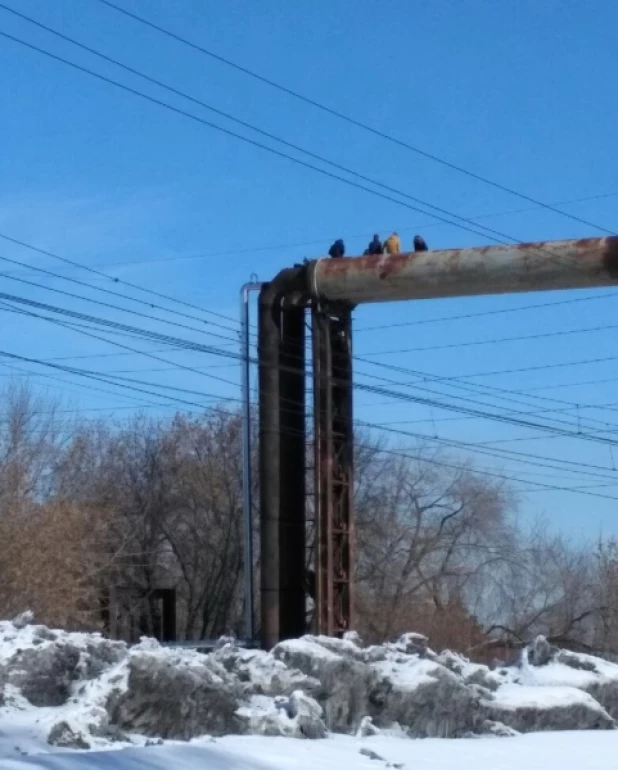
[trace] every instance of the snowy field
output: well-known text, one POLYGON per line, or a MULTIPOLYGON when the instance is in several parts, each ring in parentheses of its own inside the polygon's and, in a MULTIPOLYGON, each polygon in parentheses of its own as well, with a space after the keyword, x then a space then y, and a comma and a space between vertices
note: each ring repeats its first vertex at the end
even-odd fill
POLYGON ((448 739, 409 739, 378 736, 362 739, 345 736, 334 736, 318 741, 302 741, 288 738, 240 737, 230 736, 211 741, 201 738, 191 743, 101 752, 56 751, 52 753, 35 753, 49 751, 49 746, 20 743, 20 735, 3 734, 0 738, 0 768, 8 770, 310 770, 381 770, 402 765, 403 770, 540 770, 615 770, 618 766, 618 731, 593 732, 537 733, 508 738, 448 739), (360 752, 373 752, 382 759, 373 759, 360 752), (27 750, 31 753, 25 756, 19 753, 27 750))

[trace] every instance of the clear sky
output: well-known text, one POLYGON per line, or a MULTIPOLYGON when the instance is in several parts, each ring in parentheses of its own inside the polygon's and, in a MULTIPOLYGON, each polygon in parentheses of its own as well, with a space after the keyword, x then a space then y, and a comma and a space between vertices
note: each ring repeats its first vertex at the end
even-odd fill
MULTIPOLYGON (((524 241, 589 236, 615 230, 618 201, 617 102, 611 91, 618 67, 618 4, 609 0, 424 0, 313 0, 306 2, 231 0, 221 3, 115 0, 121 5, 245 67, 435 155, 598 225, 588 226, 530 204, 324 114, 117 13, 96 0, 6 0, 11 7, 122 62, 256 126, 383 183, 524 241)), ((406 248, 420 231, 433 249, 484 244, 491 240, 345 185, 166 110, 0 37, 0 232, 129 281, 236 319, 239 287, 254 274, 264 281, 299 258, 320 256, 335 237, 344 237, 349 254, 361 253, 373 232, 399 231, 406 248)), ((539 294, 363 307, 356 312, 355 353, 443 378, 483 373, 462 383, 476 392, 433 381, 399 391, 504 414, 511 409, 536 413, 529 418, 583 433, 618 429, 616 328, 528 340, 428 350, 422 348, 615 325, 616 291, 539 294), (393 325, 470 314, 471 318, 397 327, 393 325), (490 315, 475 314, 541 303, 544 307, 490 315), (502 375, 487 372, 557 364, 561 365, 502 375), (505 395, 487 387, 524 392, 505 395), (583 297, 590 300, 550 306, 583 297)), ((558 526, 577 534, 618 533, 618 493, 611 447, 487 420, 358 393, 357 417, 449 441, 490 443, 482 451, 504 449, 598 466, 601 479, 478 454, 478 466, 519 478, 516 487, 530 491, 532 480, 560 487, 602 484, 596 491, 615 500, 557 491, 523 492, 522 510, 546 514, 558 526)), ((120 349, 43 321, 3 312, 0 349, 32 358, 81 357, 62 361, 100 371, 143 370, 131 376, 221 396, 238 397, 238 388, 211 376, 238 381, 237 364, 217 356, 167 351, 155 354, 190 367, 204 367, 201 375, 136 355, 100 357, 120 349)), ((92 56, 0 9, 0 30, 275 148, 276 144, 92 56)), ((205 326, 226 340, 133 316, 1 277, 4 292, 235 350, 235 332, 205 326)), ((126 418, 134 398, 82 389, 78 376, 58 375, 65 381, 34 379, 91 416, 126 418)), ((0 240, 0 255, 123 292, 126 288, 0 240)), ((146 312, 160 313, 1 262, 1 272, 146 312)), ((409 384, 415 377, 359 362, 356 381, 383 385, 370 374, 409 384)), ((472 455, 452 446, 448 455, 455 462, 472 455)), ((415 447, 415 437, 391 436, 400 446, 415 447)), ((161 346, 117 338, 145 350, 161 350, 161 346)), ((169 315, 168 319, 195 326, 197 322, 169 315)), ((158 401, 135 393, 139 403, 158 401)), ((235 323, 210 317, 232 329, 235 323)))

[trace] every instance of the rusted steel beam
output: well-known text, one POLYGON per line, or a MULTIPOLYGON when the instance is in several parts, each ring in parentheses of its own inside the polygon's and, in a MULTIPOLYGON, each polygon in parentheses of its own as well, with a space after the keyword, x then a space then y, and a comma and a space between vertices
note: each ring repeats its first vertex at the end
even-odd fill
POLYGON ((599 287, 618 284, 618 236, 611 237, 470 248, 337 259, 321 259, 309 264, 308 284, 314 298, 332 301, 344 300, 355 304, 410 299, 419 299, 599 287))
POLYGON ((340 636, 352 627, 354 622, 353 560, 354 554, 352 496, 353 473, 351 318, 349 306, 339 305, 326 307, 314 306, 312 314, 314 353, 315 495, 315 526, 316 530, 315 567, 316 582, 315 597, 315 629, 317 633, 340 636))

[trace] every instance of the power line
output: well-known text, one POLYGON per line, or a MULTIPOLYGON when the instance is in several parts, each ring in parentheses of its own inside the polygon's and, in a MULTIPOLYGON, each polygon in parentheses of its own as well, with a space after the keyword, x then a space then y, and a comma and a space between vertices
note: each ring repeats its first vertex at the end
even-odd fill
POLYGON ((557 208, 464 168, 394 137, 299 93, 259 74, 226 58, 190 41, 171 31, 121 7, 109 0, 97 0, 101 3, 197 51, 263 83, 335 117, 425 158, 507 193, 555 213, 612 235, 614 232, 557 208))
MULTIPOLYGON (((592 493, 587 490, 596 487, 583 487, 575 488, 555 486, 529 480, 525 482, 513 476, 509 476, 473 466, 472 472, 483 475, 519 483, 529 483, 538 488, 590 494, 595 497, 607 497, 609 496, 592 493)), ((101 379, 106 382, 105 375, 71 367, 66 367, 61 365, 47 364, 38 359, 29 358, 4 351, 0 351, 0 356, 38 364, 42 364, 91 379, 101 379)), ((210 412, 229 414, 229 411, 214 407, 208 407, 204 405, 167 395, 149 392, 153 395, 170 399, 175 402, 195 406, 210 412)), ((423 458, 420 462, 424 462, 461 471, 467 467, 433 459, 423 458)), ((381 453, 400 455, 412 459, 420 459, 381 447, 381 453)), ((128 384, 114 383, 121 387, 148 393, 149 391, 128 384)), ((220 398, 221 401, 229 401, 240 400, 230 398, 220 398)), ((383 429, 380 425, 367 424, 372 427, 383 429)), ((199 393, 204 397, 208 395, 199 393)), ((596 485, 597 488, 603 485, 596 485)), ((587 474, 592 476, 597 474, 587 474)))
MULTIPOLYGON (((279 244, 258 245, 253 247, 195 254, 183 255, 176 255, 165 257, 156 257, 145 259, 103 263, 92 266, 106 269, 120 267, 203 259, 227 257, 266 251, 284 251, 302 246, 323 245, 330 242, 340 235, 334 236, 326 236, 308 241, 279 244)), ((524 213, 537 210, 539 208, 531 205, 530 207, 505 210, 469 217, 473 222, 482 219, 489 219, 510 214, 524 213)), ((565 204, 583 202, 602 199, 617 196, 616 192, 600 194, 557 201, 556 204, 565 204)), ((413 232, 423 229, 440 227, 444 224, 440 222, 427 222, 408 227, 398 228, 398 232, 413 232)), ((343 235, 347 238, 360 238, 370 237, 376 230, 380 232, 380 228, 375 228, 370 232, 343 235)), ((374 328, 390 328, 408 324, 394 324, 395 325, 374 328)), ((409 324, 425 323, 430 321, 417 321, 409 324)), ((490 311, 479 315, 483 315, 501 311, 490 311)), ((362 328, 355 331, 365 331, 369 329, 362 328)), ((545 303, 549 304, 562 304, 560 303, 545 303)), ((471 314, 472 318, 478 314, 471 314)), ((508 309, 503 312, 512 312, 508 309)), ((447 318, 438 320, 451 320, 447 318)))
MULTIPOLYGON (((361 374, 388 384, 426 392, 431 394, 471 403, 471 404, 494 409, 500 408, 496 405, 484 402, 458 394, 445 393, 442 391, 438 391, 416 383, 404 383, 381 376, 373 375, 363 371, 361 374)), ((482 395, 498 400, 498 399, 530 406, 531 405, 511 396, 495 395, 481 391, 482 395)), ((571 427, 577 427, 580 432, 581 426, 579 421, 576 423, 553 417, 550 419, 557 423, 571 427)), ((460 384, 450 385, 450 387, 458 387, 477 396, 477 390, 474 390, 474 384, 470 382, 470 388, 460 384)), ((524 416, 529 416, 531 412, 527 412, 517 409, 511 408, 505 413, 524 416)), ((583 406, 569 402, 560 402, 579 409, 583 406)), ((605 421, 601 421, 590 418, 589 422, 607 425, 605 421)), ((515 391, 500 391, 507 394, 518 393, 515 391)), ((393 366, 389 368, 399 371, 402 368, 393 366)), ((548 409, 542 414, 558 411, 548 409)), ((543 399, 544 397, 533 396, 537 398, 543 399)), ((589 430, 589 426, 584 426, 589 430)), ((449 386, 448 381, 445 385, 449 386)), ((546 399, 552 401, 555 399, 546 399)), ((409 373, 413 373, 412 369, 409 373)))
MULTIPOLYGON (((114 86, 150 102, 232 137, 321 174, 411 210, 420 211, 448 224, 499 243, 505 238, 518 243, 523 243, 518 239, 494 229, 481 225, 483 229, 490 233, 495 233, 499 238, 489 235, 467 225, 451 221, 438 214, 424 210, 386 194, 311 164, 250 138, 213 123, 110 78, 109 78, 5 32, 0 31, 0 35, 23 46, 114 86)), ((460 216, 410 195, 390 188, 370 178, 347 169, 350 174, 364 179, 374 185, 393 190, 396 194, 419 202, 426 206, 446 214, 464 222, 475 224, 472 220, 460 216)), ((322 162, 333 165, 331 161, 320 157, 322 162)))
MULTIPOLYGON (((178 322, 169 320, 102 301, 49 286, 8 274, 4 272, 0 272, 0 276, 10 280, 25 284, 56 293, 86 302, 91 302, 100 306, 116 310, 150 320, 171 325, 201 334, 206 334, 230 342, 237 343, 236 339, 178 322)), ((64 278, 44 269, 32 266, 31 269, 66 280, 73 281, 89 288, 95 288, 84 282, 69 278, 64 278)), ((0 260, 18 264, 27 265, 14 260, 0 256, 0 260)))
MULTIPOLYGON (((360 383, 356 385, 357 389, 401 399, 405 401, 457 412, 483 418, 490 419, 520 427, 527 427, 560 435, 566 438, 571 438, 609 445, 618 445, 616 441, 600 436, 596 436, 581 432, 573 432, 557 427, 518 418, 513 418, 505 414, 488 413, 475 408, 446 403, 410 394, 405 394, 383 388, 360 383)), ((461 401, 463 397, 458 397, 461 401)))
POLYGON ((408 454, 404 452, 391 449, 381 448, 379 451, 383 453, 417 461, 422 463, 426 463, 459 471, 465 470, 469 470, 474 473, 510 482, 524 483, 528 483, 545 490, 567 492, 581 494, 616 501, 618 501, 618 497, 615 497, 576 488, 563 487, 556 485, 551 485, 540 482, 529 481, 523 482, 518 478, 504 474, 479 468, 459 465, 425 457, 421 458, 408 454))
POLYGON ((618 356, 610 356, 608 357, 602 357, 572 361, 560 362, 552 364, 542 364, 524 367, 487 371, 463 375, 458 375, 445 378, 445 379, 460 380, 471 378, 501 375, 534 371, 549 370, 560 368, 610 362, 618 360, 618 356))
MULTIPOLYGON (((38 247, 32 245, 3 233, 0 233, 0 238, 19 246, 65 263, 77 268, 85 270, 118 284, 121 284, 157 297, 196 309, 204 313, 225 319, 238 324, 237 320, 183 301, 148 289, 116 277, 110 276, 93 267, 75 261, 38 247)), ((200 319, 173 309, 158 306, 166 312, 200 321, 232 332, 230 328, 211 321, 200 319)), ((118 294, 128 300, 141 304, 145 304, 151 307, 157 306, 152 304, 134 297, 118 294)), ((102 291, 99 287, 90 287, 102 291)), ((30 269, 36 269, 32 266, 27 265, 30 269)), ((116 293, 105 289, 109 293, 116 293)), ((0 31, 0 35, 5 34, 0 31)))
MULTIPOLYGON (((104 375, 77 368, 49 362, 45 362, 39 359, 23 356, 5 351, 0 350, 0 355, 11 360, 15 360, 30 363, 38 364, 86 378, 97 380, 110 384, 109 379, 106 379, 104 375)), ((176 397, 158 393, 133 386, 128 384, 113 383, 120 387, 160 398, 163 397, 178 403, 203 409, 205 405, 184 399, 180 399, 176 397)), ((240 400, 224 397, 219 397, 221 401, 232 400, 240 400)), ((206 394, 210 397, 217 397, 212 394, 206 394)))
POLYGON ((170 344, 175 347, 202 353, 210 353, 239 360, 240 354, 212 346, 194 342, 185 339, 143 329, 118 322, 51 305, 11 294, 0 292, 0 299, 6 300, 33 307, 50 312, 74 318, 136 335, 144 339, 170 344))
MULTIPOLYGON (((402 399, 406 401, 428 405, 482 417, 487 417, 498 421, 525 427, 530 427, 554 433, 560 432, 564 437, 577 438, 607 444, 613 445, 615 442, 600 436, 594 436, 580 433, 576 434, 556 427, 521 419, 509 418, 508 415, 492 414, 468 407, 463 407, 458 405, 439 402, 422 397, 414 396, 410 394, 404 394, 394 391, 390 391, 386 389, 359 383, 356 388, 370 392, 402 399)), ((17 297, 0 293, 0 297, 11 300, 12 299, 23 303, 54 312, 59 312, 60 309, 51 306, 17 297)), ((206 346, 197 346, 198 349, 203 348, 205 352, 210 352, 239 360, 241 355, 206 346)), ((168 364, 172 364, 172 362, 162 358, 136 350, 120 344, 121 343, 110 343, 116 345, 161 361, 168 364)), ((71 311, 61 311, 65 314, 87 320, 102 323, 102 319, 98 319, 82 314, 77 314, 71 311)), ((129 327, 125 325, 113 323, 113 328, 119 327, 124 330, 136 331, 135 327, 129 327)), ((236 384, 223 378, 219 378, 214 375, 204 375, 214 379, 218 379, 230 384, 234 385, 236 384)), ((165 339, 169 339, 177 343, 178 339, 168 338, 164 335, 156 335, 165 339)), ((191 371, 192 367, 185 367, 180 367, 191 371)), ((80 332, 92 336, 97 336, 92 335, 88 332, 80 332)), ((205 374, 196 370, 196 373, 205 374)), ((50 364, 48 365, 60 366, 56 364, 50 364)), ((56 320, 56 323, 63 323, 56 320)), ((152 337, 152 333, 147 336, 152 337)), ((103 322, 108 324, 111 322, 103 322)))
MULTIPOLYGON (((130 378, 118 378, 87 370, 42 361, 38 359, 21 356, 4 351, 0 351, 0 355, 6 358, 38 364, 88 378, 102 381, 108 384, 112 384, 109 380, 123 380, 123 382, 112 382, 117 386, 159 397, 163 397, 186 405, 197 406, 202 410, 205 405, 170 396, 138 388, 135 384, 141 381, 130 378)), ((529 481, 528 483, 540 488, 585 493, 585 489, 573 489, 566 487, 559 487, 538 482, 529 481)), ((520 481, 514 477, 495 473, 491 471, 477 469, 474 471, 482 474, 511 481, 520 481)), ((443 466, 461 470, 463 466, 457 466, 452 464, 434 460, 429 461, 425 457, 424 461, 443 466)), ((186 389, 174 388, 170 386, 155 385, 154 387, 171 390, 191 392, 186 389)), ((218 398, 213 394, 206 394, 199 392, 199 396, 218 398)), ((589 493, 596 497, 609 497, 605 495, 589 493)), ((222 398, 220 400, 237 401, 240 399, 222 398)), ((225 411, 210 407, 208 411, 225 411)), ((368 424, 373 427, 378 427, 384 430, 389 430, 379 426, 368 424)), ((395 453, 390 450, 381 449, 381 451, 395 453)), ((151 383, 144 383, 151 387, 151 383)))
POLYGON ((569 469, 559 467, 553 463, 575 466, 569 472, 577 474, 606 479, 612 479, 618 484, 618 476, 612 476, 612 469, 594 464, 583 463, 510 450, 498 450, 501 454, 480 449, 473 443, 451 439, 447 439, 431 435, 393 428, 382 423, 362 421, 356 421, 357 425, 385 431, 394 434, 409 436, 421 440, 465 449, 472 452, 500 459, 505 459, 555 470, 567 471, 569 469), (580 470, 584 467, 592 469, 591 471, 580 470), (596 470, 607 471, 604 473, 595 473, 596 470))
MULTIPOLYGON (((161 81, 152 77, 66 35, 1 3, 1 8, 94 55, 124 70, 187 100, 257 133, 305 155, 371 184, 376 184, 386 190, 414 201, 465 222, 472 222, 469 218, 462 217, 430 203, 372 179, 325 157, 310 151, 234 116, 161 81)), ((483 229, 499 234, 502 237, 510 238, 480 224, 483 229)))
MULTIPOLYGON (((66 386, 62 389, 67 391, 66 384, 75 385, 79 387, 110 395, 119 396, 128 400, 136 400, 134 396, 130 396, 125 394, 119 394, 115 391, 111 391, 95 386, 81 383, 81 384, 65 380, 55 375, 44 373, 32 372, 32 371, 4 363, 1 363, 2 366, 33 376, 40 377, 57 381, 62 383, 66 386)), ((136 408, 132 404, 130 408, 136 408)), ((78 393, 78 391, 73 391, 78 393)))
POLYGON ((537 333, 530 335, 521 335, 510 337, 494 338, 486 340, 477 340, 449 343, 441 345, 392 350, 387 350, 364 353, 365 356, 391 355, 415 352, 444 350, 448 349, 493 344, 502 344, 510 342, 535 340, 575 334, 592 333, 601 331, 618 329, 618 324, 610 325, 612 324, 579 329, 537 333))
MULTIPOLYGON (((90 337, 129 351, 135 354, 139 354, 170 365, 174 364, 176 368, 191 372, 236 387, 237 383, 225 378, 220 377, 209 373, 202 370, 179 363, 170 361, 157 355, 147 352, 139 350, 115 341, 109 340, 82 329, 75 329, 80 333, 90 337)), ((25 311, 28 315, 63 326, 68 326, 64 322, 48 317, 25 311)), ((15 298, 19 301, 24 301, 20 298, 15 298)), ((37 305, 41 303, 26 303, 37 305)), ((6 296, 0 293, 0 297, 6 296)), ((19 312, 25 312, 20 310, 19 312)))
MULTIPOLYGON (((155 335, 149 332, 125 325, 69 311, 22 298, 16 297, 14 295, 0 294, 6 299, 12 300, 54 312, 59 312, 92 323, 92 322, 110 326, 113 328, 140 334, 150 339, 162 340, 176 345, 180 344, 202 352, 209 352, 219 355, 224 355, 239 360, 240 356, 220 349, 207 346, 188 345, 188 341, 172 338, 166 335, 155 335)), ((383 389, 377 389, 371 386, 361 385, 357 386, 366 389, 370 392, 375 392, 414 401, 418 403, 427 403, 438 408, 455 409, 455 411, 463 411, 461 407, 457 407, 454 405, 437 402, 431 402, 426 399, 422 401, 403 394, 390 392, 383 389)), ((524 425, 543 430, 556 431, 555 427, 539 424, 532 423, 528 421, 515 421, 507 419, 506 421, 519 425, 524 425)), ((564 436, 586 438, 604 443, 609 443, 600 437, 587 436, 563 431, 564 436)), ((485 413, 477 411, 471 412, 475 416, 482 416, 501 421, 505 421, 505 416, 485 413)), ((161 360, 165 363, 172 364, 169 360, 153 357, 157 360, 161 360)), ((143 351, 137 351, 131 348, 125 348, 143 355, 143 351)), ((229 381, 227 383, 234 384, 229 381)))
MULTIPOLYGON (((137 385, 142 385, 178 392, 229 401, 240 401, 240 399, 220 397, 214 394, 210 394, 179 387, 154 384, 133 378, 110 376, 106 374, 83 369, 45 362, 39 359, 35 359, 0 351, 1 356, 46 366, 73 374, 135 390, 148 393, 155 396, 169 398, 177 402, 205 408, 203 404, 196 403, 135 387, 137 385)), ((412 436, 424 440, 438 441, 452 446, 467 447, 467 443, 440 439, 422 434, 416 434, 406 431, 391 429, 376 423, 365 423, 357 421, 358 425, 375 428, 389 432, 412 436)), ((532 463, 539 466, 544 464, 537 461, 553 459, 513 452, 503 452, 502 459, 506 459, 503 454, 518 455, 522 458, 516 461, 532 463)), ((578 470, 572 472, 603 478, 610 478, 610 476, 578 470)), ((475 449, 478 453, 500 457, 500 455, 475 449)), ((528 482, 538 486, 552 488, 548 485, 533 482, 528 482)), ((565 470, 556 466, 550 465, 544 466, 557 470, 565 470)), ((556 460, 554 461, 570 464, 570 461, 556 460)), ((497 475, 490 472, 482 471, 487 475, 497 475)), ((565 491, 572 491, 567 488, 559 488, 565 491)), ((579 463, 571 463, 579 467, 579 463)), ((447 467, 448 464, 438 463, 447 467)), ((511 481, 514 477, 508 477, 511 481)))
MULTIPOLYGON (((601 407, 545 396, 541 396, 519 390, 506 389, 489 385, 480 385, 476 383, 461 382, 450 377, 431 375, 427 373, 406 367, 374 361, 360 357, 355 357, 355 360, 400 373, 406 374, 420 378, 421 382, 436 382, 452 388, 457 388, 475 394, 480 391, 484 395, 496 399, 527 405, 533 405, 512 396, 522 396, 529 401, 533 400, 554 403, 566 406, 570 409, 609 408, 614 404, 606 404, 601 407)), ((390 383, 412 388, 419 388, 418 383, 402 383, 391 380, 384 380, 390 383)), ((556 412, 564 410, 552 409, 545 409, 544 412, 556 412)), ((451 394, 441 393, 452 398, 458 397, 451 394)), ((367 376, 374 376, 367 373, 363 373, 367 376)), ((591 422, 601 422, 596 419, 591 422)))
POLYGON ((609 292, 611 293, 597 294, 591 296, 574 298, 552 302, 537 303, 511 308, 502 308, 494 310, 440 317, 433 319, 422 319, 414 321, 391 324, 387 324, 368 327, 363 327, 354 330, 355 334, 362 332, 405 327, 455 321, 472 318, 482 317, 530 310, 535 309, 585 302, 616 298, 618 297, 618 292, 609 292))
POLYGON ((618 378, 614 377, 611 378, 599 379, 555 384, 539 386, 529 388, 529 391, 534 391, 554 389, 558 389, 566 387, 588 386, 589 385, 606 384, 612 382, 616 382, 618 378))
MULTIPOLYGON (((536 417, 550 413, 558 413, 562 414, 574 411, 591 409, 616 411, 618 402, 612 402, 605 404, 576 406, 548 409, 538 409, 534 411, 516 412, 507 411, 506 414, 521 414, 528 417, 532 416, 536 417)), ((421 424, 429 423, 438 424, 467 421, 478 418, 466 417, 446 417, 434 419, 429 417, 415 419, 409 420, 396 419, 382 424, 402 425, 421 424)), ((607 426, 604 428, 594 428, 591 426, 585 426, 588 433, 609 433, 613 432, 609 427, 610 424, 602 420, 596 420, 592 419, 590 421, 607 426)), ((398 402, 390 401, 363 405, 365 409, 375 406, 393 405, 398 402)), ((455 398, 451 394, 443 394, 455 398)), ((128 370, 138 372, 141 370, 128 370)), ((571 423, 576 426, 579 423, 571 423)))
MULTIPOLYGON (((140 354, 167 363, 173 363, 165 359, 130 347, 78 328, 76 331, 90 337, 122 348, 136 354, 140 354)), ((71 324, 18 308, 13 308, 10 304, 2 303, 8 309, 18 313, 38 318, 66 328, 72 328, 71 324)), ((177 364, 177 368, 193 372, 212 379, 223 382, 226 384, 236 386, 235 382, 205 372, 197 369, 179 364, 177 364)), ((99 374, 98 379, 109 384, 110 377, 103 374, 99 374)), ((61 365, 42 361, 42 365, 48 365, 59 369, 61 365)), ((151 386, 164 388, 167 386, 160 386, 153 383, 145 383, 151 386)), ((150 395, 158 395, 160 398, 163 394, 152 393, 150 390, 150 395)), ((72 367, 63 367, 68 371, 76 368, 72 367)), ((203 394, 210 397, 213 394, 203 394)), ((128 378, 115 378, 118 379, 130 379, 128 378)), ((141 392, 149 392, 138 389, 141 392)), ((225 400, 223 396, 221 400, 225 400)), ((226 351, 221 351, 225 354, 226 351)))

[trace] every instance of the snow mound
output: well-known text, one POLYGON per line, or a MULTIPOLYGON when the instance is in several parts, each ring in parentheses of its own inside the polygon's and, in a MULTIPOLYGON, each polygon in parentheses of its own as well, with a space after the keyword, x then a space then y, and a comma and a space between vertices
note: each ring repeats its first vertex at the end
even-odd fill
POLYGON ((551 648, 539 642, 523 654, 520 665, 495 671, 448 651, 436 655, 421 634, 406 634, 394 643, 366 647, 354 633, 343 639, 313 636, 282 642, 270 652, 237 648, 233 640, 225 639, 210 653, 184 648, 163 647, 149 638, 130 648, 96 634, 72 633, 37 625, 27 613, 12 622, 0 622, 0 714, 3 730, 18 733, 25 744, 47 742, 50 751, 72 749, 83 750, 148 744, 162 740, 189 740, 203 736, 254 735, 320 739, 330 732, 362 736, 397 734, 412 737, 506 736, 538 730, 611 729, 618 714, 618 666, 599 659, 551 648))

